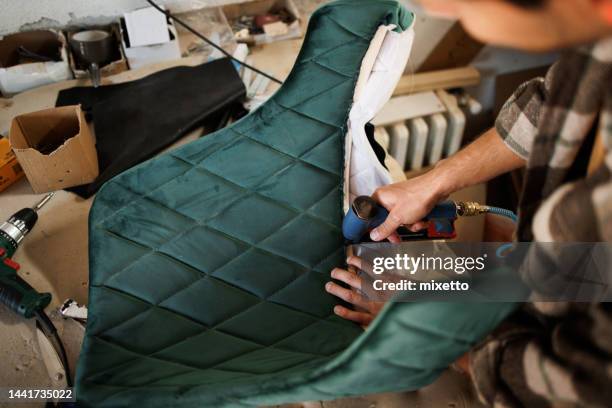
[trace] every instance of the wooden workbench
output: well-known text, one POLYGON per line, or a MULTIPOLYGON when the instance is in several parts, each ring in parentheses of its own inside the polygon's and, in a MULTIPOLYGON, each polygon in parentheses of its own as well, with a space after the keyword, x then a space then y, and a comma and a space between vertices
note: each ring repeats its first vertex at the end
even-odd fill
MULTIPOLYGON (((21 266, 20 274, 38 291, 51 293, 54 298, 48 310, 56 310, 66 299, 71 298, 83 304, 87 304, 88 278, 88 216, 93 198, 85 200, 74 194, 64 191, 58 191, 49 203, 40 211, 39 220, 33 231, 26 237, 14 258, 21 266)), ((55 386, 40 358, 41 354, 35 334, 34 322, 20 319, 4 308, 0 306, 0 359, 3 363, 0 370, 0 385, 16 387, 55 386)), ((89 80, 70 80, 52 84, 21 93, 9 99, 0 98, 0 134, 7 136, 11 121, 14 116, 55 106, 55 101, 60 90, 89 84, 89 80)), ((290 40, 253 48, 251 56, 254 65, 283 80, 288 75, 301 45, 301 40, 290 40)), ((19 209, 33 205, 45 194, 34 194, 25 177, 0 193, 0 223, 19 209)), ((114 84, 138 79, 157 71, 180 65, 196 65, 203 62, 200 58, 192 57, 179 60, 151 65, 137 70, 127 71, 108 78, 103 78, 103 84, 114 84)), ((69 355, 75 362, 80 346, 80 328, 73 325, 64 328, 63 321, 58 319, 58 330, 70 330, 70 337, 75 337, 66 341, 69 355)), ((196 139, 203 130, 197 129, 173 145, 169 149, 196 139)), ((271 82, 268 90, 273 91, 279 86, 271 82)))

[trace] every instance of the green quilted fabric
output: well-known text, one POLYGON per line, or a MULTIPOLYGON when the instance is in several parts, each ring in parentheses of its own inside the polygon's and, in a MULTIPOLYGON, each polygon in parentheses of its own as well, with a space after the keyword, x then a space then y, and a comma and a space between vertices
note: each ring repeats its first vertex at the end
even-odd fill
POLYGON ((201 406, 251 406, 288 401, 322 399, 394 389, 417 388, 431 381, 452 361, 498 322, 512 306, 487 309, 439 304, 391 304, 367 333, 333 315, 335 300, 322 289, 332 268, 343 263, 344 253, 341 227, 345 127, 361 62, 379 25, 396 24, 399 31, 412 25, 413 16, 391 0, 342 0, 322 7, 312 16, 302 50, 286 83, 265 105, 233 126, 142 164, 110 180, 97 195, 90 214, 90 265, 89 320, 76 378, 76 394, 81 406, 201 406), (449 324, 449 307, 460 317, 449 324))

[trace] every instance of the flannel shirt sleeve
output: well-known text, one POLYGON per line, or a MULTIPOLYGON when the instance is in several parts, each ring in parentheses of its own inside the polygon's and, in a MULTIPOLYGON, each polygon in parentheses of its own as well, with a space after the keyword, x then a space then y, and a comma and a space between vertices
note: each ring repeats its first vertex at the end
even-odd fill
POLYGON ((495 128, 506 144, 515 154, 526 160, 530 153, 531 147, 536 136, 537 132, 540 113, 548 94, 548 86, 554 71, 552 67, 545 78, 540 77, 531 80, 521 85, 513 94, 503 106, 495 122, 495 128))
POLYGON ((534 217, 533 228, 534 238, 541 242, 612 242, 612 130, 612 114, 608 112, 602 112, 602 121, 599 127, 605 153, 603 163, 591 174, 584 178, 572 183, 567 183, 555 191, 541 206, 534 217), (579 218, 580 222, 576 222, 579 218))
POLYGON ((530 305, 518 313, 517 320, 523 319, 519 324, 507 323, 490 335, 488 339, 472 351, 470 361, 473 381, 480 400, 484 403, 498 408, 580 406, 606 407, 612 399, 612 373, 609 368, 612 363, 612 308, 603 304, 540 303, 530 305), (549 313, 543 324, 542 318, 534 319, 530 312, 549 313))
MULTIPOLYGON (((612 241, 612 179, 610 169, 604 164, 596 173, 571 185, 567 190, 553 206, 548 219, 548 223, 550 234, 547 239, 559 242, 595 242, 612 241), (579 217, 580 223, 575 222, 579 217)), ((612 164, 612 154, 608 153, 608 162, 612 164)), ((541 216, 547 216, 544 212, 541 216)))

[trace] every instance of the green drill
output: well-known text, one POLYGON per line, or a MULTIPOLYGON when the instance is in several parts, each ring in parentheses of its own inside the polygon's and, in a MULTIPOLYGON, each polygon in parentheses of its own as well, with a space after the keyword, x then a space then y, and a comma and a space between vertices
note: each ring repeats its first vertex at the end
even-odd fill
POLYGON ((38 311, 42 311, 51 302, 51 294, 38 292, 33 288, 16 273, 21 266, 11 259, 18 247, 27 234, 31 231, 38 219, 37 212, 50 200, 54 193, 50 193, 32 208, 25 208, 18 211, 5 222, 0 225, 0 303, 26 318, 33 318, 38 311))

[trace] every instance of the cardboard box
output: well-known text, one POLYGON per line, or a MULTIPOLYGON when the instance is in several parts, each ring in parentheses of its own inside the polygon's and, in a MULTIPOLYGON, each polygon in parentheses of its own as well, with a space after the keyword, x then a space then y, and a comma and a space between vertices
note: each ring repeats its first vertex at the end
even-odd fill
POLYGON ((5 97, 36 87, 72 78, 72 74, 69 67, 66 49, 66 42, 62 33, 51 30, 40 30, 36 31, 22 32, 0 37, 0 91, 5 97), (37 62, 33 59, 26 56, 27 52, 53 59, 53 61, 37 62))
POLYGON ((67 106, 65 107, 53 108, 17 116, 12 121, 9 135, 9 139, 18 160, 33 189, 37 194, 89 183, 95 180, 99 171, 94 139, 89 130, 80 106, 67 106))
POLYGON ((11 148, 9 140, 4 137, 0 137, 0 191, 4 190, 12 184, 22 178, 24 175, 23 171, 16 158, 11 148))
POLYGON ((174 25, 171 21, 166 20, 170 41, 158 44, 138 46, 131 46, 124 17, 121 20, 121 35, 123 50, 128 62, 130 69, 136 69, 153 63, 171 60, 176 60, 181 58, 181 52, 176 29, 174 25))
MULTIPOLYGON (((121 45, 121 32, 119 23, 102 26, 72 27, 65 31, 65 36, 68 40, 72 34, 84 30, 94 30, 98 29, 110 32, 116 45, 116 52, 111 62, 101 67, 100 68, 100 77, 108 77, 128 70, 128 64, 121 45)), ((70 52, 68 54, 70 67, 76 79, 86 78, 90 78, 90 75, 87 64, 79 60, 78 60, 70 48, 70 52)))
POLYGON ((261 33, 242 35, 236 36, 237 42, 244 42, 250 44, 261 44, 290 39, 299 38, 303 35, 301 27, 301 23, 299 11, 292 0, 254 0, 244 3, 228 4, 221 7, 235 35, 240 32, 239 21, 242 16, 249 16, 251 17, 260 16, 272 13, 277 13, 283 10, 287 12, 292 20, 281 25, 277 23, 272 23, 264 25, 261 33))

